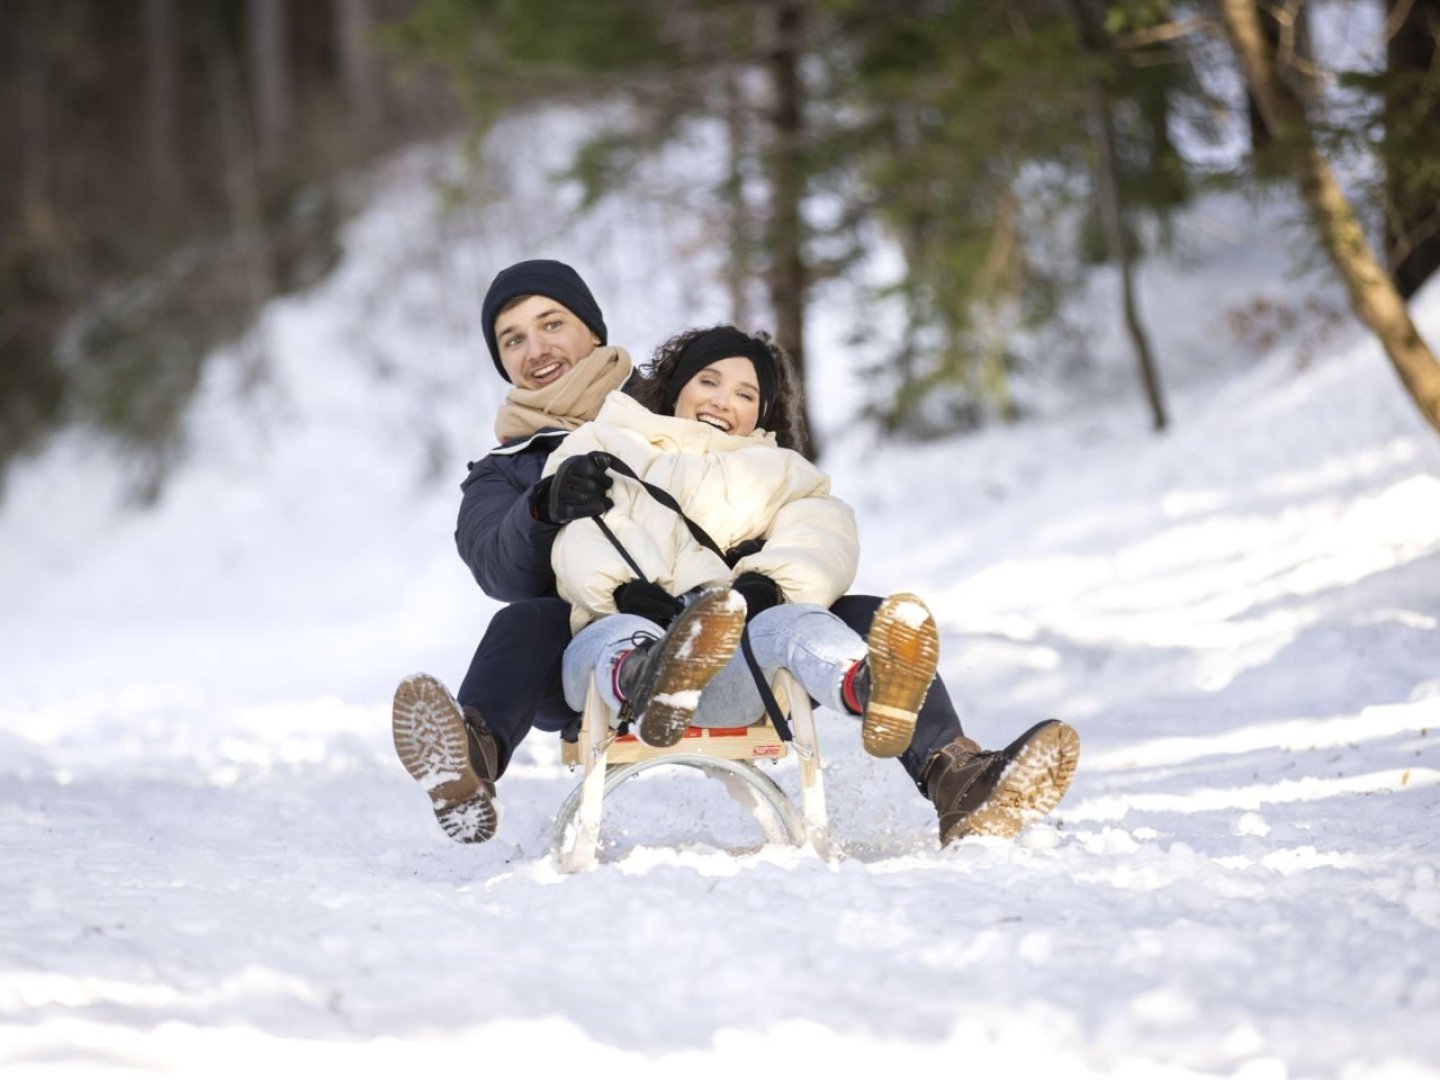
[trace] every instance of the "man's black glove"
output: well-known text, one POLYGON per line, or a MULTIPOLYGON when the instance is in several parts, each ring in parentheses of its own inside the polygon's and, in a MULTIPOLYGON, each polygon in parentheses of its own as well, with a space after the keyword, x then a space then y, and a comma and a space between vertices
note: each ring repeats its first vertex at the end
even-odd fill
POLYGON ((747 571, 738 576, 732 583, 730 587, 744 598, 747 604, 747 622, 763 611, 783 602, 783 594, 778 584, 768 576, 754 571, 747 571))
POLYGON ((685 608, 683 603, 660 586, 642 579, 636 579, 622 584, 613 591, 613 598, 618 612, 644 617, 665 628, 685 608))
POLYGON ((533 515, 539 520, 554 525, 563 525, 569 522, 602 514, 614 505, 606 493, 614 482, 607 470, 610 460, 609 455, 597 451, 569 458, 560 465, 555 474, 538 485, 532 498, 533 515))

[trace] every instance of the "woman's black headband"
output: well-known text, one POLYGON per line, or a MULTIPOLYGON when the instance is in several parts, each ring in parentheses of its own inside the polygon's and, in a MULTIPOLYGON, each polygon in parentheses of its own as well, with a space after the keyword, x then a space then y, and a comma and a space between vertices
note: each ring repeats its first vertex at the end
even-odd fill
POLYGON ((717 361, 732 357, 744 357, 751 360, 759 383, 760 405, 757 426, 764 426, 776 397, 778 380, 775 359, 767 344, 733 327, 720 327, 700 333, 683 348, 666 387, 663 402, 664 411, 673 416, 676 400, 686 384, 704 368, 717 361))

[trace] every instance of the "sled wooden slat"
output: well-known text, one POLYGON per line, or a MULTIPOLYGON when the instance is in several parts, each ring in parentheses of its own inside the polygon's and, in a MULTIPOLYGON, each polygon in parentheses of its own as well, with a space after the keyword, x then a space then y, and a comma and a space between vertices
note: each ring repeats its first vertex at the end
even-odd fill
MULTIPOLYGON (((719 757, 735 760, 780 760, 788 754, 786 745, 768 721, 750 727, 710 729, 690 727, 678 747, 660 748, 647 746, 631 734, 613 740, 608 746, 607 763, 613 765, 670 756, 678 750, 685 753, 719 757)), ((573 768, 583 764, 583 740, 572 743, 562 742, 562 761, 573 768)))

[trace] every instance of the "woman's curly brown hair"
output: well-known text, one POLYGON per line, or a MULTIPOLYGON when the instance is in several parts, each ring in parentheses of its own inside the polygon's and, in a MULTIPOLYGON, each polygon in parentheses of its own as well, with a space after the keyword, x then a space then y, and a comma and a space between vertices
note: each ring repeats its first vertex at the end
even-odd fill
MULTIPOLYGON (((764 346, 774 361, 776 376, 776 394, 763 428, 774 434, 779 445, 805 455, 808 449, 800 421, 801 390, 793 366, 785 353, 767 332, 758 331, 746 335, 764 346)), ((664 399, 667 385, 679 362, 680 355, 693 340, 715 330, 736 328, 722 324, 718 326, 688 329, 675 335, 660 346, 650 360, 639 369, 640 377, 627 387, 628 393, 654 412, 665 412, 664 399)))

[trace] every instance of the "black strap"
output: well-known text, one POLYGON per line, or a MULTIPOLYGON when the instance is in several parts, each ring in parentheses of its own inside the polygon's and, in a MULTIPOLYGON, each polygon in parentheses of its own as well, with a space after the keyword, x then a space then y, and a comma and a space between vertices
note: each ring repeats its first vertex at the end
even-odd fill
POLYGON ((792 742, 794 737, 786 716, 780 706, 755 656, 747 625, 742 632, 740 647, 744 658, 766 710, 777 733, 784 742, 792 742))
POLYGON ((725 554, 703 528, 685 513, 675 498, 666 490, 640 478, 628 464, 613 456, 597 452, 598 456, 605 458, 603 464, 620 475, 636 481, 656 500, 679 515, 697 542, 711 551, 725 561, 725 554))
MULTIPOLYGON (((682 510, 678 502, 668 491, 640 478, 628 464, 610 454, 597 451, 590 455, 596 463, 638 483, 656 500, 680 516, 697 542, 713 552, 729 565, 724 553, 710 536, 682 510)), ((793 732, 754 654, 747 624, 742 631, 740 646, 741 651, 766 711, 778 735, 786 742, 793 742, 793 732)), ((597 514, 592 520, 641 580, 648 580, 636 561, 616 535, 597 514)))
POLYGON ((592 519, 599 529, 626 561, 639 579, 648 581, 643 571, 635 560, 622 543, 600 516, 596 516, 592 519))

